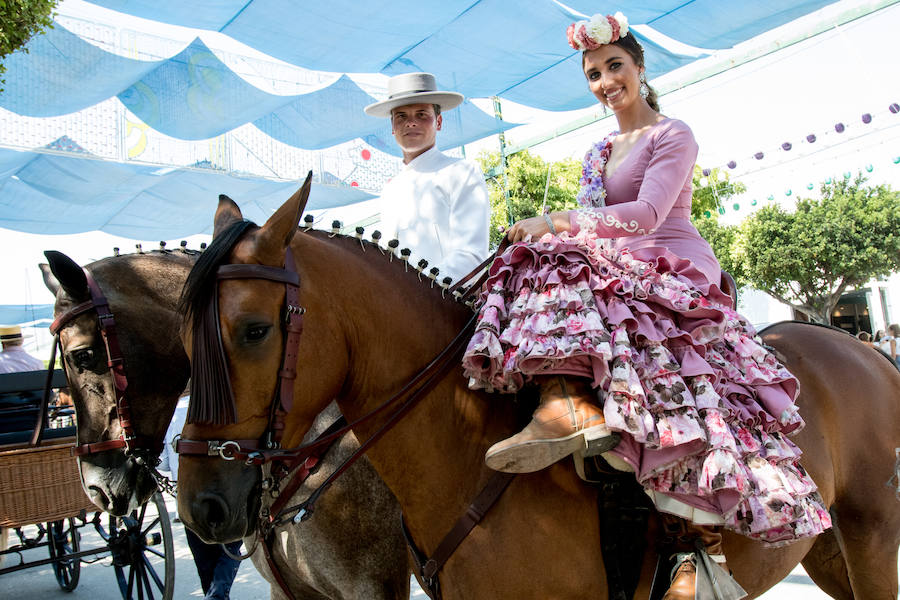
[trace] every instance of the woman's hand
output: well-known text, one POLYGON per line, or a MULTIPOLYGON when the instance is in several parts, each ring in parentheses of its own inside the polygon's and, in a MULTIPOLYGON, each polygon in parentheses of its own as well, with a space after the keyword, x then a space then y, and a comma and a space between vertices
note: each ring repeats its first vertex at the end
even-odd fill
MULTIPOLYGON (((535 217, 524 219, 515 223, 508 231, 506 236, 510 243, 532 240, 538 240, 545 234, 551 231, 544 214, 535 217)), ((554 212, 547 215, 551 220, 557 233, 570 230, 568 212, 554 212)))

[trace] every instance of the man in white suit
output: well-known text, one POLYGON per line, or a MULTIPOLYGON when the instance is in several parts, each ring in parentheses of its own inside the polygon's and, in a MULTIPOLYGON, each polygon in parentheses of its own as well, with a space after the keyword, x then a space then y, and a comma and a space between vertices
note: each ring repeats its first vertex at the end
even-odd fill
POLYGON ((391 119, 393 134, 403 153, 404 168, 383 189, 381 199, 382 232, 385 239, 397 238, 401 247, 409 247, 414 255, 411 260, 415 265, 421 257, 440 269, 440 277, 449 276, 455 281, 471 271, 488 256, 489 199, 482 172, 475 163, 443 154, 436 147, 436 137, 442 126, 442 112, 457 107, 463 100, 463 95, 453 92, 438 91, 434 76, 428 73, 410 73, 392 77, 388 84, 388 99, 365 107, 366 114, 391 119))

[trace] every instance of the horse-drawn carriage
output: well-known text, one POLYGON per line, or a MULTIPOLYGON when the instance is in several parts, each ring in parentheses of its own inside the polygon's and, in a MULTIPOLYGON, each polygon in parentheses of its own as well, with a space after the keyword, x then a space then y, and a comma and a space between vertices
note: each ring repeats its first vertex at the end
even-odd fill
MULTIPOLYGON (((10 535, 10 547, 0 550, 0 575, 34 567, 50 564, 60 588, 71 592, 79 583, 81 564, 100 562, 112 566, 123 598, 172 599, 174 586, 174 550, 170 521, 164 500, 159 492, 147 503, 122 518, 100 512, 83 491, 77 462, 72 452, 76 441, 71 408, 51 406, 43 419, 40 396, 48 375, 43 370, 23 373, 0 374, 0 527, 5 541, 10 535), (82 529, 90 524, 97 533, 95 547, 82 549, 82 529), (33 559, 35 548, 47 547, 49 558, 33 559)), ((49 385, 55 389, 67 385, 64 371, 55 370, 49 385)))

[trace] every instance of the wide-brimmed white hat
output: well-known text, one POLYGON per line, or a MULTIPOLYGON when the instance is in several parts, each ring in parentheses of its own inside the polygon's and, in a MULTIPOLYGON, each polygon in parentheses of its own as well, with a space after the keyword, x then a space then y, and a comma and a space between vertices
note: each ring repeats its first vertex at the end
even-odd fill
POLYGON ((443 111, 452 109, 460 105, 464 99, 463 95, 455 92, 437 91, 435 76, 429 73, 420 72, 402 74, 390 78, 388 82, 388 99, 366 106, 364 110, 368 115, 378 117, 390 117, 392 109, 396 107, 422 103, 427 104, 437 104, 443 111))

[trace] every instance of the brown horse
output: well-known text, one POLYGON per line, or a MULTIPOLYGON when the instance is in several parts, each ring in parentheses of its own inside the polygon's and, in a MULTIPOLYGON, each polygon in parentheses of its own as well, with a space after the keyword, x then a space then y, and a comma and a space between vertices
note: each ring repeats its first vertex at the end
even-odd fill
MULTIPOLYGON (((335 484, 333 495, 304 529, 290 526, 276 530, 274 558, 294 598, 345 600, 360 598, 408 598, 409 578, 405 545, 399 527, 399 506, 367 460, 350 468, 347 481, 335 484)), ((179 250, 110 257, 90 264, 86 268, 104 293, 114 316, 128 381, 127 391, 133 426, 139 438, 162 443, 178 399, 188 380, 190 365, 178 335, 181 320, 176 310, 181 289, 199 253, 179 250)), ((79 444, 115 440, 121 433, 106 348, 101 338, 96 311, 90 310, 76 317, 60 331, 63 360, 76 409, 79 444)), ((79 460, 84 488, 99 508, 120 516, 148 500, 157 487, 149 471, 130 453, 117 449, 83 455, 79 460)), ((46 284, 56 295, 56 316, 90 298, 83 269, 63 253, 49 252, 50 265, 42 265, 46 284)), ((324 455, 320 467, 294 495, 301 501, 359 445, 349 434, 324 455)), ((253 563, 272 585, 272 598, 284 598, 261 552, 253 553, 253 563)), ((335 406, 330 406, 315 423, 311 433, 318 433, 340 416, 335 406)), ((245 548, 254 547, 253 532, 248 530, 245 548)), ((143 459, 151 462, 158 456, 155 452, 143 459)))
MULTIPOLYGON (((793 440, 804 450, 802 463, 815 480, 836 524, 833 531, 779 548, 767 548, 738 534, 725 533, 724 548, 735 577, 753 598, 780 581, 801 561, 818 586, 836 598, 895 599, 897 595, 897 551, 900 540, 900 504, 885 484, 894 474, 894 447, 900 447, 900 372, 849 336, 823 328, 788 323, 770 329, 766 337, 801 383, 799 404, 808 424, 793 440)), ((350 421, 361 417, 395 393, 460 331, 473 314, 423 275, 373 244, 314 231, 296 233, 306 198, 301 189, 260 228, 250 227, 229 248, 217 248, 226 263, 283 266, 289 251, 300 277, 299 300, 306 312, 298 353, 294 408, 287 416, 284 446, 298 445, 316 414, 334 398, 350 421)), ((570 461, 562 461, 543 471, 516 477, 487 515, 456 550, 439 575, 445 599, 606 598, 607 587, 600 549, 596 492, 578 479, 570 461)), ((512 402, 468 389, 460 369, 454 369, 367 453, 400 502, 414 543, 429 556, 492 474, 482 460, 488 446, 516 431, 512 402)), ((218 324, 234 397, 237 421, 219 425, 187 423, 183 437, 198 440, 258 439, 265 427, 284 346, 281 326, 285 293, 283 284, 256 278, 220 280, 218 291, 218 324)), ((183 456, 178 498, 180 514, 192 527, 224 542, 242 536, 257 518, 258 468, 216 457, 183 456)), ((222 199, 216 214, 213 247, 243 218, 235 203, 222 199)), ((646 557, 636 597, 647 598, 654 560, 646 557)), ((367 423, 354 429, 365 440, 376 427, 367 423)))

